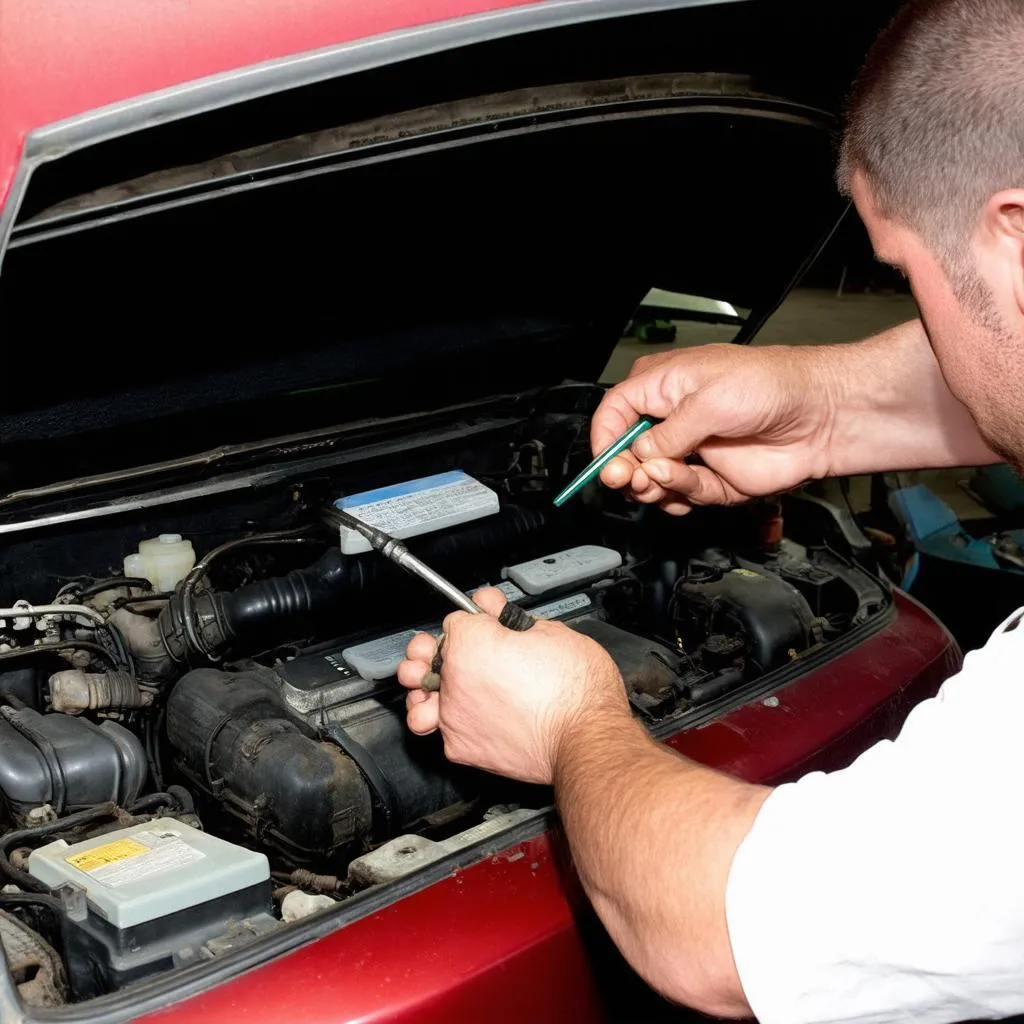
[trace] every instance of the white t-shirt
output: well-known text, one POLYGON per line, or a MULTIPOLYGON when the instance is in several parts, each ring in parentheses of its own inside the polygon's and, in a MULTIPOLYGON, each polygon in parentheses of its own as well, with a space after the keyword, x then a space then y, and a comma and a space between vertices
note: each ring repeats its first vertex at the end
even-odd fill
POLYGON ((726 896, 728 928, 738 971, 748 1001, 762 1024, 911 1021, 938 1024, 1001 1017, 1024 1012, 1024 624, 1017 613, 1001 625, 983 649, 967 655, 962 671, 911 712, 897 740, 880 742, 843 771, 812 774, 776 789, 767 799, 733 861, 726 896))

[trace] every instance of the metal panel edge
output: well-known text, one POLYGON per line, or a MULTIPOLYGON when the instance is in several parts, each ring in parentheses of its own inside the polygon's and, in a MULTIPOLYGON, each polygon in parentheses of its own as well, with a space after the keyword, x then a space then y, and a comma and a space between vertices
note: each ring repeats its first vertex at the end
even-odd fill
POLYGON ((478 43, 544 29, 551 29, 616 17, 736 2, 744 0, 549 0, 401 30, 239 68, 119 102, 33 130, 26 138, 11 189, 0 215, 0 270, 14 223, 35 167, 73 151, 133 132, 266 95, 478 43))

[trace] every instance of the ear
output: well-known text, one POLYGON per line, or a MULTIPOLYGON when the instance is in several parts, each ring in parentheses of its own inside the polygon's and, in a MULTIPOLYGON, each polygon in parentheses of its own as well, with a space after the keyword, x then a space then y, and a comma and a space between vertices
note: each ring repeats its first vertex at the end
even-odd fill
POLYGON ((1019 247, 1024 251, 1024 189, 1008 189, 992 195, 984 206, 979 224, 980 231, 989 245, 1019 247))
POLYGON ((1024 311, 1024 189, 1008 189, 993 195, 984 206, 979 224, 980 235, 984 248, 989 249, 991 255, 996 257, 1008 278, 1017 298, 1018 306, 1024 311))

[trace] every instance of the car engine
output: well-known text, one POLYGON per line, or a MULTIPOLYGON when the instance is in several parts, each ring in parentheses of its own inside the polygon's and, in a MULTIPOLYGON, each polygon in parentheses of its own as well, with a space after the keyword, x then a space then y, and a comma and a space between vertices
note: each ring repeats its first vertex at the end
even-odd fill
POLYGON ((339 459, 337 451, 289 452, 272 486, 190 496, 139 512, 28 535, 9 544, 0 615, 0 876, 0 938, 25 1000, 42 1006, 87 999, 226 952, 376 885, 388 884, 550 806, 549 793, 449 764, 438 736, 414 737, 405 728, 404 693, 393 677, 408 641, 418 630, 437 631, 448 608, 434 593, 370 551, 356 549, 331 513, 343 495, 425 495, 431 480, 473 489, 485 499, 475 511, 462 492, 441 512, 443 523, 407 535, 409 548, 468 593, 492 584, 535 616, 562 620, 603 646, 618 665, 634 712, 656 736, 669 735, 773 690, 883 615, 890 595, 836 512, 823 503, 794 496, 674 519, 593 485, 574 506, 554 510, 550 499, 586 459, 585 416, 574 411, 464 423, 441 442, 436 430, 366 459, 339 459), (167 866, 191 865, 165 885, 167 866))

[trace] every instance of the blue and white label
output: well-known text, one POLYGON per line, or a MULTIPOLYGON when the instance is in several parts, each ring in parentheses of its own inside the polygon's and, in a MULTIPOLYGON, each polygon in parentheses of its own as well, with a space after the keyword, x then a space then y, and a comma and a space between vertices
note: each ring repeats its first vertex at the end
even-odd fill
MULTIPOLYGON (((405 539, 456 526, 497 513, 500 505, 497 493, 464 472, 456 470, 352 495, 337 501, 334 505, 398 539, 405 539)), ((355 554, 372 550, 367 540, 353 530, 340 527, 340 542, 342 553, 355 554)))
POLYGON ((593 602, 588 594, 579 594, 566 597, 535 608, 527 609, 534 617, 544 619, 554 619, 563 617, 577 612, 581 612, 591 607, 593 602))

